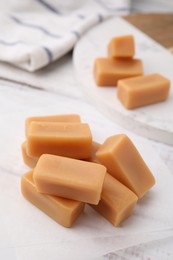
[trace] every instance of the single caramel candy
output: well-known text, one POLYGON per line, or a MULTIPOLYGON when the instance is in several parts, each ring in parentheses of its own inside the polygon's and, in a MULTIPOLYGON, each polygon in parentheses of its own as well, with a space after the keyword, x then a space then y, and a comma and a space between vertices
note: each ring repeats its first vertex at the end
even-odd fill
MULTIPOLYGON (((109 221, 115 226, 119 225, 126 219, 130 216, 135 206, 138 199, 138 198, 135 193, 134 193, 124 185, 108 173, 107 172, 104 179, 103 186, 101 196, 101 200, 100 200, 98 205, 91 205, 92 207, 109 221)), ((93 142, 92 156, 87 159, 92 162, 99 163, 96 157, 96 153, 101 146, 102 145, 96 142, 93 142)))
POLYGON ((34 157, 38 157, 42 154, 46 153, 64 156, 79 159, 84 159, 90 157, 91 151, 92 139, 92 135, 88 124, 82 123, 71 123, 63 122, 65 123, 49 122, 37 122, 32 121, 28 130, 27 149, 27 154, 34 157))
POLYGON ((77 123, 81 122, 80 116, 77 114, 60 114, 58 115, 42 116, 38 116, 30 117, 25 120, 25 133, 27 137, 27 135, 28 129, 31 122, 35 121, 40 122, 76 122, 77 123))
POLYGON ((127 109, 131 109, 151 104, 159 102, 166 100, 169 94, 170 85, 170 81, 166 78, 162 76, 159 74, 149 74, 151 75, 146 75, 128 79, 119 80, 118 83, 117 92, 117 96, 122 103, 127 109))
POLYGON ((130 216, 135 206, 138 199, 138 197, 129 189, 124 185, 117 180, 108 173, 107 172, 104 180, 101 198, 98 205, 91 205, 94 209, 102 215, 115 226, 119 225, 126 219, 130 216))
MULTIPOLYGON (((21 148, 22 150, 22 155, 24 163, 30 167, 31 168, 35 168, 36 165, 38 161, 39 157, 33 157, 28 155, 27 150, 27 141, 24 141, 22 144, 21 148)), ((91 147, 91 155, 90 157, 85 159, 87 161, 93 162, 97 162, 98 164, 98 160, 96 158, 96 152, 100 146, 100 144, 96 142, 93 141, 91 147)))
POLYGON ((125 35, 121 36, 112 38, 108 46, 108 54, 110 57, 114 57, 114 58, 118 57, 125 58, 132 58, 134 56, 135 52, 135 46, 134 37, 131 35, 125 35))
POLYGON ((133 77, 140 75, 144 74, 143 73, 142 61, 138 59, 124 59, 104 58, 98 58, 95 60, 94 69, 94 73, 95 81, 98 86, 116 86, 118 80, 126 78, 133 77))
POLYGON ((101 195, 102 187, 106 171, 105 167, 99 164, 64 157, 47 154, 45 154, 40 157, 36 166, 34 172, 33 176, 36 187, 39 192, 44 193, 55 195, 62 197, 76 200, 86 202, 93 204, 98 204, 101 195))
POLYGON ((71 227, 78 217, 82 212, 84 208, 84 203, 77 201, 71 200, 49 195, 38 193, 35 187, 35 185, 33 181, 33 176, 32 171, 23 175, 21 179, 21 190, 24 197, 38 208, 41 210, 57 222, 65 227, 71 227))
POLYGON ((150 170, 142 158, 135 146, 127 136, 123 134, 119 134, 110 137, 105 141, 99 149, 96 154, 97 159, 106 167, 108 172, 126 186, 130 189, 140 198, 155 184, 155 180, 150 170))
POLYGON ((28 155, 27 152, 27 141, 23 142, 21 147, 22 151, 22 155, 24 163, 30 167, 30 168, 34 168, 36 165, 39 158, 40 157, 33 157, 28 155))

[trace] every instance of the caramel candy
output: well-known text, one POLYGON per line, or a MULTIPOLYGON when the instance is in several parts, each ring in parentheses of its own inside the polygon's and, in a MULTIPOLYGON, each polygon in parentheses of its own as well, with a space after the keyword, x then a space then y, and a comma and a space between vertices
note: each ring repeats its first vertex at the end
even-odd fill
POLYGON ((125 58, 132 58, 134 56, 135 52, 135 48, 134 37, 131 35, 125 35, 121 36, 112 38, 108 46, 108 54, 110 57, 114 57, 114 58, 118 57, 125 58))
POLYGON ((32 121, 28 130, 27 149, 27 154, 33 157, 37 157, 41 155, 46 153, 58 155, 80 159, 84 159, 90 157, 91 151, 92 139, 92 135, 88 124, 80 123, 72 123, 38 122, 32 121))
POLYGON ((94 69, 94 73, 95 81, 98 86, 116 86, 118 80, 126 78, 138 76, 143 74, 143 69, 141 60, 137 59, 123 59, 103 58, 98 58, 95 60, 94 69))
POLYGON ((27 152, 27 142, 25 142, 27 141, 23 142, 21 147, 22 149, 22 155, 24 163, 30 167, 30 168, 34 168, 36 165, 39 158, 40 157, 33 157, 28 155, 27 152))
POLYGON ((84 208, 84 203, 77 201, 62 198, 55 196, 47 195, 39 193, 37 191, 34 184, 33 179, 32 172, 27 172, 29 173, 24 174, 21 179, 21 190, 24 197, 33 204, 57 222, 65 227, 71 227, 83 210, 84 208))
POLYGON ((102 165, 84 161, 53 155, 45 154, 40 157, 36 166, 34 172, 33 176, 36 187, 39 192, 44 193, 55 195, 62 197, 76 200, 86 202, 93 204, 98 204, 101 194, 102 187, 106 171, 106 168, 102 165))
MULTIPOLYGON (((135 206, 138 199, 138 198, 135 193, 134 193, 124 185, 108 173, 107 172, 104 179, 103 186, 101 196, 101 200, 100 200, 98 205, 91 205, 94 209, 104 217, 115 226, 119 225, 126 219, 130 216, 135 206)), ((92 162, 99 163, 96 157, 96 153, 101 146, 102 145, 96 142, 93 142, 92 147, 92 155, 88 160, 92 162)))
POLYGON ((170 85, 170 81, 166 78, 162 76, 159 74, 149 74, 151 75, 146 75, 128 79, 119 80, 118 83, 117 92, 117 96, 122 103, 127 109, 131 109, 151 104, 163 101, 167 99, 169 93, 170 85))
POLYGON ((81 122, 80 116, 77 114, 58 114, 60 115, 43 116, 36 116, 27 118, 25 122, 25 132, 27 137, 27 135, 28 129, 31 122, 35 121, 40 122, 76 122, 77 123, 81 122))
POLYGON ((98 205, 92 205, 92 207, 102 215, 115 226, 119 225, 126 219, 131 215, 132 211, 135 206, 138 199, 138 197, 129 189, 113 177, 108 173, 107 172, 104 180, 102 192, 101 197, 101 199, 98 205))
POLYGON ((113 136, 109 137, 102 145, 99 149, 96 154, 97 159, 106 167, 108 172, 131 190, 140 198, 155 184, 155 180, 151 172, 147 166, 139 153, 136 148, 131 141, 127 136, 123 134, 113 136))
MULTIPOLYGON (((22 143, 22 155, 24 163, 30 167, 31 168, 35 168, 36 165, 38 161, 39 157, 33 157, 28 155, 27 152, 27 141, 26 141, 22 143)), ((100 144, 96 142, 93 141, 92 143, 91 150, 91 157, 90 157, 84 160, 92 162, 94 162, 98 163, 98 160, 96 158, 96 152, 100 146, 100 144)))

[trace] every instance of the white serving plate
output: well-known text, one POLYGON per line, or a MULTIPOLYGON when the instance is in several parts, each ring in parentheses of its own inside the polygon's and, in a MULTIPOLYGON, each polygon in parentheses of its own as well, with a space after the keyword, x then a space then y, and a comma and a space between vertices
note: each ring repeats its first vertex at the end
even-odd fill
POLYGON ((173 92, 172 87, 167 101, 131 110, 125 109, 116 96, 116 87, 97 87, 94 81, 93 74, 93 65, 96 57, 103 57, 107 56, 107 45, 111 38, 119 35, 128 34, 133 34, 135 38, 136 49, 136 53, 135 57, 142 59, 144 68, 144 74, 156 73, 160 73, 171 80, 173 84, 173 56, 164 48, 137 29, 121 18, 116 17, 107 20, 90 30, 80 39, 75 47, 73 54, 73 61, 77 78, 79 83, 79 87, 83 90, 86 96, 96 107, 115 122, 131 131, 148 138, 168 144, 173 145, 173 92))

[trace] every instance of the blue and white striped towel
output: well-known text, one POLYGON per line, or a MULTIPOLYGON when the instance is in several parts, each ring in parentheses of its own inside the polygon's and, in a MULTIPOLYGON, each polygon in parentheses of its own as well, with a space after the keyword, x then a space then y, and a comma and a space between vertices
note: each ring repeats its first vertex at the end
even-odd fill
POLYGON ((0 1, 0 61, 9 63, 29 71, 35 71, 47 65, 61 57, 71 50, 81 35, 88 29, 111 15, 118 14, 127 13, 130 0, 70 0, 27 0, 23 1, 19 0, 7 0, 5 1, 0 1))

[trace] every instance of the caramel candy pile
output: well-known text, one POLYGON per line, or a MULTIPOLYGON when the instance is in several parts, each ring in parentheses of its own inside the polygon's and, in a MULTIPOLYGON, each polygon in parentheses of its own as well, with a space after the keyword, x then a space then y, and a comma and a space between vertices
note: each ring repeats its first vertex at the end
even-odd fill
POLYGON ((118 37, 112 38, 108 46, 108 57, 96 58, 94 65, 94 75, 95 81, 97 86, 117 86, 117 96, 120 101, 125 108, 129 109, 133 109, 139 107, 148 105, 159 102, 164 101, 168 98, 170 87, 170 82, 168 79, 157 73, 147 75, 143 75, 143 71, 142 60, 134 58, 135 52, 135 43, 133 35, 124 35, 118 37))
POLYGON ((23 175, 21 179, 21 190, 24 197, 33 204, 57 222, 65 227, 71 227, 76 220, 83 211, 86 203, 88 204, 115 226, 119 225, 130 216, 139 198, 143 197, 146 192, 155 184, 155 179, 139 153, 129 138, 123 134, 115 135, 107 138, 103 144, 96 143, 93 140, 89 125, 81 122, 79 115, 73 114, 62 115, 39 117, 31 117, 26 119, 25 130, 26 140, 22 145, 22 154, 25 164, 29 166, 32 170, 23 175))

